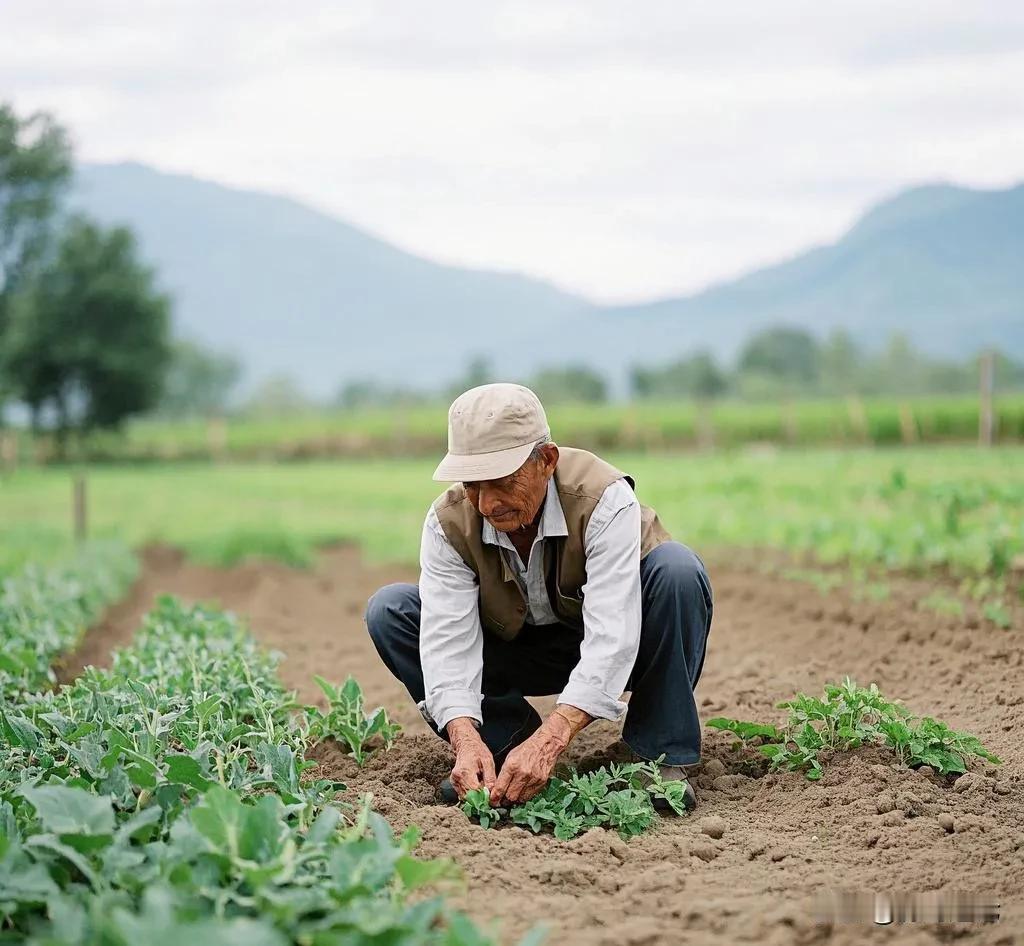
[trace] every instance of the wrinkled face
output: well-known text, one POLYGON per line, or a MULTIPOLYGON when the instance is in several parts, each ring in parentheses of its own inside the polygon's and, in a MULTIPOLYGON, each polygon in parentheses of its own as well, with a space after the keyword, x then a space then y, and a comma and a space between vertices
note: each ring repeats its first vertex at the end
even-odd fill
POLYGON ((511 532, 530 525, 536 517, 543 503, 547 489, 547 484, 557 465, 558 449, 554 444, 545 444, 540 448, 542 455, 541 460, 529 460, 512 474, 499 479, 479 481, 468 481, 463 483, 467 496, 477 511, 499 531, 511 532))

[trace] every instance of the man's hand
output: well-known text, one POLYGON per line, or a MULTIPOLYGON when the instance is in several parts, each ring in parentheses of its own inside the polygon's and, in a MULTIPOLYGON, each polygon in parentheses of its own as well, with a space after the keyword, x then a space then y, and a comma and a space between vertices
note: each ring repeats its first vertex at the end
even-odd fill
POLYGON ((491 794, 490 801, 493 806, 526 802, 543 790, 551 776, 557 759, 575 735, 594 719, 585 712, 563 703, 555 710, 535 733, 508 754, 491 794))
POLYGON ((461 800, 468 791, 482 787, 486 787, 493 793, 496 777, 493 757, 470 718, 460 717, 450 721, 446 727, 449 738, 456 755, 456 760, 450 776, 452 784, 461 800))

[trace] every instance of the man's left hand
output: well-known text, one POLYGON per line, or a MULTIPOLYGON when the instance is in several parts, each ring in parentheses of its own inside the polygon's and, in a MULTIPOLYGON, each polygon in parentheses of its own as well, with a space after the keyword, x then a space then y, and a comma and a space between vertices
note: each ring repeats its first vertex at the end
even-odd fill
POLYGON ((555 710, 535 733, 507 755, 490 798, 494 805, 522 803, 528 801, 544 788, 551 776, 558 757, 580 730, 594 720, 587 712, 569 704, 559 704, 555 710))
MULTIPOLYGON (((509 753, 501 769, 491 796, 491 804, 497 806, 504 804, 518 804, 529 800, 544 788, 551 776, 558 757, 568 744, 568 739, 556 729, 545 724, 520 745, 509 753)), ((569 731, 566 725, 561 732, 569 731)))

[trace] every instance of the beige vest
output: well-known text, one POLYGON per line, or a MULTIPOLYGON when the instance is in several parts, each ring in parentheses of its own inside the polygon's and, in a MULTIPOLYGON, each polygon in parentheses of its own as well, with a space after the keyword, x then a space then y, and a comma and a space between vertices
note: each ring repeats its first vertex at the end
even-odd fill
MULTIPOLYGON (((623 476, 635 490, 635 480, 586 450, 560 447, 554 480, 567 525, 568 536, 546 538, 543 543, 546 583, 553 610, 560 621, 582 629, 582 587, 586 580, 584 539, 590 518, 605 488, 623 476)), ((455 484, 433 503, 436 515, 448 541, 479 579, 479 609, 483 627, 504 639, 511 640, 518 634, 525 620, 528 605, 513 572, 505 562, 498 547, 482 542, 482 518, 467 497, 462 484, 455 484)), ((656 546, 671 539, 654 510, 641 505, 641 560, 656 546)))

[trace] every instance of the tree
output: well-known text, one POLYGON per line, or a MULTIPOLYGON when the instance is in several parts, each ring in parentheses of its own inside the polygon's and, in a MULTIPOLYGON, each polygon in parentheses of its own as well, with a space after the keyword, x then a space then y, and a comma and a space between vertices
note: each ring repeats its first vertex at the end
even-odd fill
POLYGON ((125 228, 102 229, 84 218, 73 218, 61 238, 56 255, 19 293, 11 317, 8 358, 11 377, 21 397, 31 409, 37 423, 42 411, 52 410, 61 450, 68 430, 118 426, 127 416, 154 408, 159 398, 169 355, 169 299, 155 289, 152 272, 137 260, 134 236, 125 228))
POLYGON ((253 393, 246 405, 246 412, 255 415, 269 417, 294 415, 309 410, 311 404, 299 385, 292 377, 286 374, 276 374, 265 379, 253 393))
POLYGON ((540 370, 531 380, 528 385, 544 403, 571 402, 581 402, 596 403, 607 400, 607 385, 605 379, 595 371, 584 366, 571 366, 561 368, 549 368, 540 370))
POLYGON ((631 373, 631 386, 635 396, 643 398, 658 397, 668 399, 688 398, 699 400, 713 400, 726 392, 730 381, 709 352, 703 351, 681 358, 661 368, 643 368, 635 365, 631 373))
POLYGON ((820 350, 820 370, 822 383, 829 393, 848 395, 860 392, 863 384, 864 359, 860 350, 848 332, 843 329, 834 329, 820 350))
POLYGON ((409 387, 391 386, 369 379, 348 381, 341 386, 334 400, 337 406, 346 410, 356 410, 365 408, 402 407, 425 403, 429 398, 425 392, 409 387))
POLYGON ((0 103, 0 422, 2 422, 4 400, 11 392, 9 374, 5 369, 9 326, 15 296, 31 277, 33 270, 44 258, 51 241, 53 221, 58 207, 58 199, 71 174, 71 150, 65 131, 48 115, 39 112, 20 118, 9 104, 0 103))
POLYGON ((171 355, 163 392, 157 408, 161 413, 174 417, 198 416, 206 418, 226 411, 231 393, 240 379, 242 371, 239 361, 234 356, 206 350, 192 341, 178 340, 172 344, 171 355))
POLYGON ((816 382, 819 374, 818 344, 810 333, 802 329, 786 327, 776 327, 755 334, 744 347, 739 360, 739 370, 744 373, 762 374, 786 383, 786 387, 809 388, 816 382))
POLYGON ((461 377, 454 380, 446 386, 445 393, 448 400, 453 400, 466 391, 474 387, 496 381, 492 364, 484 355, 477 355, 470 360, 465 371, 461 377))

